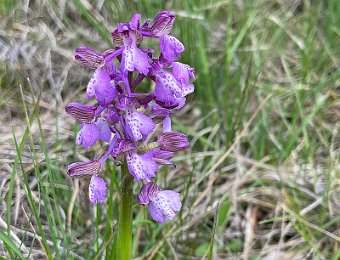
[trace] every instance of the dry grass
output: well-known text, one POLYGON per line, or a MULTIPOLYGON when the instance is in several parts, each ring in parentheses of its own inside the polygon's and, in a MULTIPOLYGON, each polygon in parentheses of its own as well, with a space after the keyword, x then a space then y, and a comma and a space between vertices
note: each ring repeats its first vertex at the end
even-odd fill
MULTIPOLYGON (((204 259, 208 256, 214 218, 218 217, 214 244, 214 259, 340 259, 340 230, 339 97, 339 26, 337 17, 328 8, 340 8, 336 0, 323 4, 313 1, 260 1, 256 4, 245 1, 185 1, 140 3, 119 1, 98 1, 94 4, 84 0, 75 1, 25 1, 11 4, 9 10, 3 7, 0 31, 0 109, 0 227, 24 255, 32 259, 43 259, 47 257, 45 239, 54 257, 84 259, 103 257, 112 246, 117 219, 114 206, 90 207, 87 200, 87 180, 71 180, 65 173, 66 166, 75 159, 84 160, 100 150, 99 145, 87 154, 75 147, 73 140, 77 129, 73 120, 64 113, 64 106, 72 100, 83 100, 84 87, 91 74, 73 60, 73 49, 80 45, 90 45, 101 51, 109 46, 102 36, 106 29, 112 30, 114 22, 127 20, 131 13, 138 10, 146 17, 163 8, 172 8, 177 15, 179 25, 176 32, 188 47, 184 59, 197 69, 196 94, 187 109, 177 115, 175 128, 190 135, 192 149, 176 157, 177 169, 163 168, 157 181, 182 193, 184 204, 181 215, 174 223, 161 226, 149 222, 146 210, 135 206, 134 257, 141 259, 204 259), (34 216, 24 176, 27 180, 39 219, 34 216), (23 140, 23 149, 15 148, 14 135, 19 143, 23 140), (39 116, 35 116, 33 108, 39 109, 39 116), (107 226, 113 226, 112 230, 107 234, 107 226)), ((0 256, 11 257, 5 244, 0 242, 0 256)), ((107 170, 108 180, 116 173, 107 170)), ((116 192, 110 198, 115 205, 116 192)))

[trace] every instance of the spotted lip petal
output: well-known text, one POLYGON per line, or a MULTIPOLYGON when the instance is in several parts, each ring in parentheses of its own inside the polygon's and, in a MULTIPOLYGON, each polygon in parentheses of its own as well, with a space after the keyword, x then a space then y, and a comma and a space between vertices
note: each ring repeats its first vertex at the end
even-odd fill
POLYGON ((125 115, 126 117, 126 129, 127 133, 133 141, 137 141, 143 139, 153 131, 156 125, 155 124, 152 120, 152 119, 142 113, 137 111, 134 107, 130 106, 127 106, 125 115))
POLYGON ((160 144, 162 149, 167 151, 174 152, 175 152, 186 149, 189 147, 189 143, 187 137, 183 133, 175 132, 166 132, 159 136, 158 141, 160 144))
POLYGON ((173 68, 172 72, 175 78, 183 85, 188 85, 190 82, 190 78, 195 79, 194 69, 189 66, 189 65, 178 62, 173 62, 172 67, 173 68))
POLYGON ((102 203, 104 202, 107 192, 107 189, 105 181, 100 177, 95 175, 93 176, 92 177, 89 186, 89 198, 91 203, 94 204, 97 202, 102 203))
POLYGON ((183 52, 185 49, 183 44, 177 39, 173 36, 169 35, 163 35, 161 36, 160 45, 160 49, 162 54, 165 59, 171 62, 175 61, 174 60, 180 56, 181 52, 183 52))
POLYGON ((132 152, 131 153, 127 153, 126 158, 127 164, 129 171, 137 181, 143 180, 148 181, 150 181, 150 178, 155 177, 155 173, 157 172, 158 168, 157 164, 156 163, 149 154, 146 154, 140 155, 136 153, 132 152))
POLYGON ((147 75, 151 66, 150 63, 150 59, 147 54, 142 51, 142 50, 138 49, 134 42, 130 45, 126 45, 122 55, 121 69, 124 73, 126 71, 130 71, 132 72, 136 70, 137 71, 142 74, 147 75))
POLYGON ((180 211, 182 205, 181 202, 179 193, 169 190, 164 190, 159 192, 153 197, 153 198, 150 203, 150 204, 149 208, 151 217, 157 222, 162 223, 163 223, 168 220, 173 220, 176 215, 176 212, 180 211))
POLYGON ((172 108, 176 107, 179 103, 179 101, 182 96, 182 91, 181 87, 177 84, 176 80, 171 73, 163 70, 162 71, 157 74, 156 73, 155 98, 157 102, 157 103, 164 107, 168 108, 172 108))

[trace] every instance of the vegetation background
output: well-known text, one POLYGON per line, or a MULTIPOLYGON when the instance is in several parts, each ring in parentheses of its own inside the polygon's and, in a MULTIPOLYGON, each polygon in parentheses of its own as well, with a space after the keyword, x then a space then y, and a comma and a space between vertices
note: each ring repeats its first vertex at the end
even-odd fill
POLYGON ((64 112, 65 105, 72 100, 84 101, 84 90, 91 72, 73 60, 73 50, 80 45, 87 45, 99 51, 111 47, 110 31, 114 29, 117 22, 128 21, 133 13, 140 12, 144 20, 165 9, 177 15, 173 33, 187 46, 181 60, 195 68, 197 77, 195 84, 196 89, 185 108, 176 115, 174 128, 190 135, 191 149, 176 156, 177 169, 163 167, 157 181, 164 186, 181 192, 184 207, 174 222, 161 225, 151 222, 147 210, 135 203, 133 257, 139 259, 288 259, 340 259, 340 167, 339 163, 340 81, 340 1, 336 0, 175 0, 171 1, 75 0, 0 0, 0 252, 1 258, 19 258, 42 259, 52 256, 56 259, 110 259, 117 225, 117 184, 120 172, 112 165, 107 165, 106 178, 110 183, 110 194, 105 205, 91 207, 87 198, 88 179, 70 179, 66 173, 67 164, 77 160, 85 160, 98 152, 99 146, 86 153, 74 145, 75 136, 79 128, 78 124, 64 112))

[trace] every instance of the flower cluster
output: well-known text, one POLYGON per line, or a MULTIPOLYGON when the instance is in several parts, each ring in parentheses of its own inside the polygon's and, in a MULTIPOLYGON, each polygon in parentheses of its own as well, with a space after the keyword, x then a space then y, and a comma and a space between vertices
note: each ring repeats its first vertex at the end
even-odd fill
POLYGON ((184 134, 172 131, 170 116, 177 110, 183 107, 186 100, 186 96, 194 91, 194 87, 189 81, 195 77, 193 68, 176 60, 184 50, 184 45, 170 33, 176 17, 167 11, 162 11, 156 15, 154 21, 148 20, 140 25, 141 14, 135 14, 129 23, 119 23, 116 30, 112 31, 112 37, 115 48, 99 53, 87 47, 81 47, 75 50, 75 59, 94 71, 85 91, 89 100, 95 98, 95 105, 86 105, 73 102, 66 107, 66 112, 72 116, 81 123, 81 128, 76 138, 76 143, 83 146, 85 150, 92 146, 99 141, 107 143, 105 153, 88 162, 79 162, 69 165, 68 173, 72 178, 86 175, 91 176, 89 188, 89 198, 91 203, 104 202, 107 191, 106 184, 103 178, 99 176, 101 169, 109 157, 113 158, 117 164, 126 162, 129 171, 136 181, 144 183, 137 200, 142 205, 149 205, 151 217, 156 221, 161 223, 167 220, 172 220, 181 207, 181 203, 179 193, 169 190, 162 190, 151 180, 156 174, 160 165, 173 164, 172 160, 174 152, 188 148, 189 144, 187 138, 184 134), (160 55, 155 55, 154 49, 145 49, 140 47, 145 37, 159 39, 160 55), (146 93, 137 91, 138 85, 147 77, 155 82, 154 92, 146 93), (157 124, 162 124, 162 132, 154 142, 147 143, 157 124))

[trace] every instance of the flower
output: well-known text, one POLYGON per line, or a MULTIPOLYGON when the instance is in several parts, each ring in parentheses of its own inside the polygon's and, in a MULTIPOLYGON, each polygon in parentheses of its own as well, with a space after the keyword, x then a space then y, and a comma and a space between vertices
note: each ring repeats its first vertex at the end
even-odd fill
POLYGON ((126 73, 129 71, 133 71, 135 70, 142 74, 147 75, 150 67, 150 59, 147 54, 138 48, 137 45, 141 42, 143 38, 139 31, 140 14, 135 14, 132 18, 130 23, 122 23, 118 24, 118 28, 112 32, 113 43, 118 47, 123 46, 121 65, 120 70, 121 68, 122 73, 126 73))
POLYGON ((156 222, 163 223, 167 220, 173 220, 176 215, 176 212, 180 211, 182 205, 179 193, 171 190, 162 190, 153 182, 149 182, 142 187, 138 196, 138 200, 139 204, 144 205, 149 205, 150 215, 156 222))
POLYGON ((189 147, 189 143, 187 138, 184 134, 177 132, 167 132, 165 133, 164 133, 158 137, 158 141, 160 144, 161 149, 162 149, 166 151, 175 152, 186 149, 189 147))
POLYGON ((116 89, 111 83, 111 79, 107 72, 102 69, 103 68, 99 68, 97 69, 96 69, 87 86, 87 90, 86 91, 88 98, 89 99, 93 98, 95 94, 97 99, 100 105, 107 106, 112 103, 112 102, 115 98, 117 94, 117 90, 116 89))
POLYGON ((136 109, 131 106, 128 106, 126 110, 125 117, 126 115, 126 129, 127 133, 129 136, 133 141, 137 141, 143 139, 145 140, 147 135, 151 133, 154 129, 156 125, 155 124, 152 120, 152 119, 142 113, 137 111, 136 109))
POLYGON ((149 28, 146 30, 150 32, 152 36, 160 36, 166 34, 166 35, 170 33, 174 22, 175 20, 175 16, 169 12, 167 11, 162 11, 157 14, 154 20, 154 21, 153 25, 149 28))
POLYGON ((65 109, 66 112, 72 116, 77 120, 82 123, 92 123, 94 119, 95 115, 95 111, 96 109, 92 106, 88 106, 74 102, 70 102, 65 109))
POLYGON ((160 45, 160 49, 162 54, 165 59, 171 62, 172 62, 181 55, 179 54, 185 50, 184 46, 178 39, 173 36, 164 34, 164 35, 161 36, 160 45))
POLYGON ((95 144, 98 140, 101 140, 105 142, 109 142, 111 138, 111 131, 109 127, 106 122, 102 119, 99 119, 97 122, 89 124, 86 123, 82 124, 81 129, 78 133, 76 139, 76 144, 80 145, 81 143, 86 151, 90 146, 91 146, 95 144))
POLYGON ((174 165, 172 161, 175 152, 188 148, 189 144, 187 137, 183 134, 172 130, 171 121, 172 114, 183 107, 186 101, 186 96, 195 90, 191 80, 195 78, 194 71, 189 65, 175 61, 185 49, 183 45, 171 32, 176 16, 167 11, 162 11, 157 14, 153 21, 149 19, 141 24, 141 14, 134 14, 129 22, 117 24, 117 28, 111 33, 113 43, 115 48, 99 52, 85 46, 80 47, 75 50, 74 56, 76 60, 94 71, 86 87, 86 93, 91 105, 70 102, 64 110, 82 124, 76 138, 76 143, 82 146, 86 150, 100 141, 106 143, 92 161, 72 163, 67 170, 69 176, 74 177, 91 176, 89 187, 89 199, 92 204, 103 203, 107 194, 107 186, 104 179, 99 176, 100 169, 111 156, 118 166, 126 162, 128 171, 136 181, 144 184, 138 196, 139 203, 143 205, 149 205, 151 217, 156 221, 162 223, 168 220, 172 220, 181 207, 180 194, 174 191, 161 189, 151 180, 155 177, 158 170, 162 165, 174 165), (152 40, 159 39, 159 52, 152 49, 142 48, 144 37, 148 37, 152 40), (137 86, 145 79, 149 79, 155 82, 155 87, 153 91, 145 91, 137 86), (158 123, 162 127, 163 133, 158 136, 152 136, 158 123), (158 141, 149 143, 149 139, 158 141))
POLYGON ((76 49, 74 55, 76 60, 79 62, 92 69, 95 69, 104 65, 104 57, 103 55, 98 53, 90 48, 85 46, 84 46, 76 49))
POLYGON ((103 203, 107 193, 107 189, 105 181, 100 177, 96 175, 91 176, 91 180, 89 186, 89 199, 92 204, 95 204, 96 202, 103 203))
POLYGON ((183 95, 181 87, 177 84, 176 80, 173 75, 173 74, 169 72, 162 69, 155 75, 155 98, 157 102, 157 103, 166 108, 175 108, 179 103, 183 95))
POLYGON ((98 174, 101 167, 101 163, 99 161, 95 160, 94 161, 86 162, 77 162, 70 165, 68 167, 67 171, 69 176, 73 177, 78 176, 94 175, 98 174))
POLYGON ((148 153, 144 153, 143 155, 140 155, 135 152, 128 152, 126 155, 127 166, 128 166, 129 171, 137 181, 143 180, 148 181, 150 181, 150 178, 155 177, 158 169, 157 163, 153 160, 152 156, 148 153))

